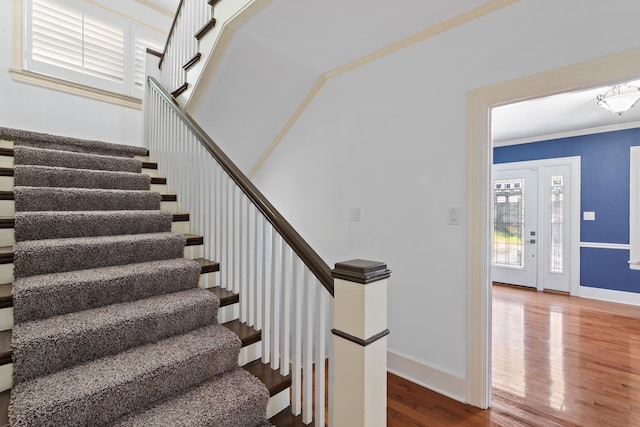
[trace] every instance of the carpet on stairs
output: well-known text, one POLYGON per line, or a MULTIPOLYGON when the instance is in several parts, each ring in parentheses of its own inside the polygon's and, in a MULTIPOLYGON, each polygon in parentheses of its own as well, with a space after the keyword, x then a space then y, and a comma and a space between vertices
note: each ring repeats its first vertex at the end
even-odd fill
POLYGON ((11 426, 124 426, 185 425, 243 427, 269 425, 265 415, 270 393, 259 380, 237 366, 241 342, 235 334, 217 323, 218 297, 198 287, 200 264, 183 258, 185 237, 170 232, 172 214, 160 211, 160 194, 149 190, 149 177, 140 174, 141 162, 131 157, 147 153, 141 148, 0 128, 0 139, 14 140, 15 187, 14 305, 13 354, 13 386, 9 408, 11 426))

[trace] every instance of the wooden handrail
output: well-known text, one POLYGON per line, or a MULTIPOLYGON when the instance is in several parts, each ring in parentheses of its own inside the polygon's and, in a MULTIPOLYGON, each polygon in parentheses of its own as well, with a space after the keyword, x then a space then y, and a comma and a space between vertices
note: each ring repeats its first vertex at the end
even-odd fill
POLYGON ((181 120, 194 134, 207 150, 240 188, 256 207, 267 219, 284 240, 295 252, 333 297, 334 293, 333 280, 330 267, 324 261, 310 246, 246 176, 217 145, 207 134, 175 100, 153 77, 148 76, 149 83, 171 107, 181 120))
POLYGON ((169 43, 176 25, 176 24, 179 14, 184 2, 184 0, 180 0, 180 1, 175 14, 174 15, 173 21, 169 32, 167 36, 167 38, 159 63, 159 68, 163 67, 162 66, 163 61, 166 54, 169 43))

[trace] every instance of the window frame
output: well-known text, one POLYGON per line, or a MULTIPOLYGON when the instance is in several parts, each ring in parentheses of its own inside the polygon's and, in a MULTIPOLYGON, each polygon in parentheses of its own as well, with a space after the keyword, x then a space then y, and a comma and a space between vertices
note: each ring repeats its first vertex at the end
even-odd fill
POLYGON ((69 69, 33 59, 33 40, 31 32, 33 20, 33 0, 22 0, 22 17, 21 22, 22 30, 21 69, 26 72, 68 82, 74 85, 81 85, 90 88, 140 100, 144 98, 144 88, 136 87, 134 82, 135 68, 135 52, 136 44, 140 38, 149 39, 155 39, 157 44, 148 47, 155 48, 164 43, 164 35, 150 28, 141 25, 96 6, 80 0, 51 0, 66 7, 74 9, 82 13, 115 26, 123 31, 123 78, 122 82, 113 81, 88 74, 81 71, 69 69))

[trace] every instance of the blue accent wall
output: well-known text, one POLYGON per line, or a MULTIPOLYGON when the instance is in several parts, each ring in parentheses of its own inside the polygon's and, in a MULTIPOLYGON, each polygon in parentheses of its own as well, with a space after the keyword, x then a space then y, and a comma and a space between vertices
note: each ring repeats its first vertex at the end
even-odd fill
MULTIPOLYGON (((575 156, 581 156, 581 211, 595 211, 596 221, 583 221, 581 216, 581 241, 585 242, 629 244, 629 191, 630 169, 630 147, 640 145, 640 128, 588 135, 510 146, 494 148, 494 164, 575 156)), ((640 293, 640 271, 630 270, 627 263, 630 251, 617 249, 581 248, 580 284, 584 286, 640 293)))

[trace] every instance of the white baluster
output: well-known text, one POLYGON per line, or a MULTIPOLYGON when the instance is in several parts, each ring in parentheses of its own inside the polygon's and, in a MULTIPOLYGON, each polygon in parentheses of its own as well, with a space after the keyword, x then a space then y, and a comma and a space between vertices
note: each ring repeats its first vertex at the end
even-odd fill
POLYGON ((311 274, 309 270, 305 268, 304 293, 304 300, 303 304, 304 308, 303 328, 303 346, 302 350, 303 364, 303 388, 302 395, 303 399, 302 412, 302 419, 305 424, 309 424, 313 420, 312 405, 313 398, 312 395, 312 379, 313 347, 313 330, 314 324, 313 320, 314 314, 314 293, 312 287, 313 283, 311 279, 311 274))
POLYGON ((252 281, 254 275, 255 265, 252 261, 252 246, 255 241, 255 236, 254 221, 252 221, 252 215, 253 211, 252 206, 246 196, 243 196, 242 199, 246 206, 246 231, 245 240, 243 244, 245 251, 244 260, 245 258, 245 275, 244 290, 246 297, 246 303, 247 321, 250 326, 254 327, 255 325, 254 309, 255 303, 255 290, 258 284, 252 281))
MULTIPOLYGON (((240 301, 239 305, 240 315, 240 322, 246 323, 247 319, 246 300, 248 296, 244 287, 244 279, 245 275, 243 254, 244 256, 244 251, 242 245, 244 241, 244 221, 245 217, 244 212, 244 205, 242 201, 242 197, 238 197, 238 210, 236 216, 237 228, 236 226, 235 235, 237 242, 237 249, 234 253, 234 257, 237 261, 238 270, 237 283, 237 291, 240 295, 240 301)), ((240 193, 237 189, 235 193, 240 193)))
POLYGON ((269 363, 271 359, 271 343, 270 339, 271 331, 271 315, 272 307, 270 306, 271 296, 271 253, 271 248, 272 228, 266 219, 263 219, 263 243, 262 250, 263 254, 262 263, 262 279, 263 283, 262 287, 263 295, 262 299, 263 303, 262 341, 262 363, 269 363))
POLYGON ((317 310, 315 319, 316 328, 315 339, 315 418, 314 422, 320 426, 324 426, 325 414, 325 370, 326 348, 326 321, 325 316, 327 309, 327 292, 317 280, 314 280, 313 288, 316 290, 316 304, 317 310))
POLYGON ((255 235, 253 257, 254 269, 253 286, 255 303, 254 308, 255 329, 262 330, 262 292, 263 280, 262 275, 263 271, 262 267, 263 263, 263 253, 261 249, 263 246, 263 241, 262 218, 261 212, 254 208, 255 235))
POLYGON ((292 293, 292 303, 291 305, 292 319, 292 378, 291 403, 292 413, 297 416, 301 413, 301 391, 302 347, 302 333, 303 329, 302 320, 302 314, 304 290, 304 271, 305 267, 301 260, 296 256, 294 256, 293 268, 292 293))
POLYGON ((275 232, 272 241, 272 266, 271 285, 272 289, 271 300, 272 314, 271 337, 271 368, 275 370, 279 369, 280 365, 280 320, 281 302, 280 298, 281 286, 281 236, 275 232))
POLYGON ((290 317, 291 295, 291 276, 292 272, 291 267, 292 251, 288 244, 283 242, 281 253, 282 253, 282 259, 281 263, 282 267, 280 281, 282 285, 281 292, 280 327, 281 356, 280 373, 284 376, 289 375, 290 365, 290 317))

